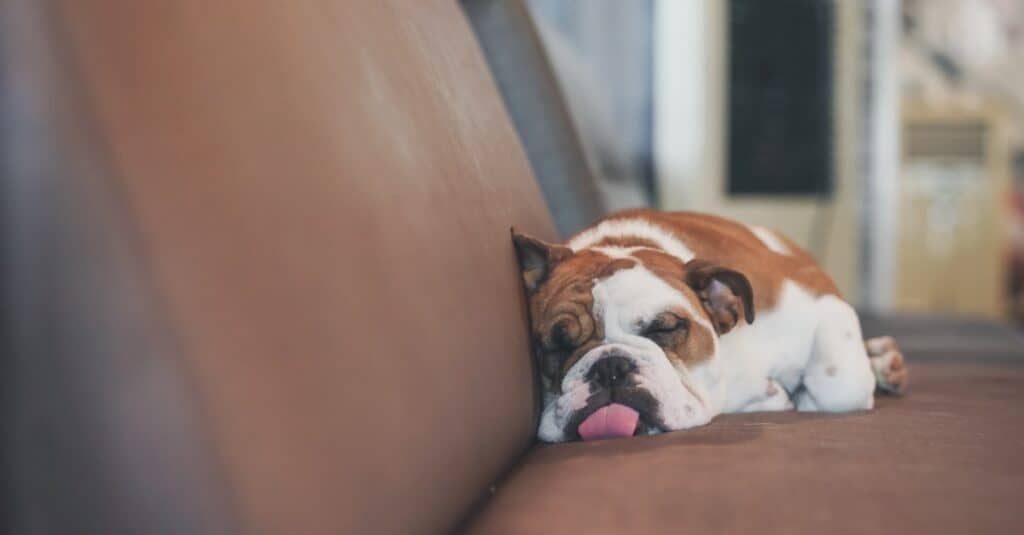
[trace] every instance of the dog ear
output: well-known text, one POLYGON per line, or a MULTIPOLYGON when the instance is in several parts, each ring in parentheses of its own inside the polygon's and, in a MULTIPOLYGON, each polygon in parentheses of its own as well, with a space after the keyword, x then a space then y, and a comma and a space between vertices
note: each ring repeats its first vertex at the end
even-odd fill
POLYGON ((572 255, 572 250, 567 247, 555 244, 551 244, 519 233, 512 229, 512 238, 515 246, 524 284, 529 294, 535 292, 557 264, 572 255))
POLYGON ((702 260, 695 260, 686 263, 686 282, 697 293, 710 317, 718 335, 725 334, 737 325, 741 310, 744 318, 748 324, 753 323, 755 314, 752 287, 746 276, 739 272, 702 260))

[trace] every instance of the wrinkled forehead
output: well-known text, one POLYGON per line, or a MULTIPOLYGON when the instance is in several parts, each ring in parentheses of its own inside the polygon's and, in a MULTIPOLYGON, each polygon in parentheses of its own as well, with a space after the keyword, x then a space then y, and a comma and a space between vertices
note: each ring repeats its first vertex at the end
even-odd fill
POLYGON ((662 253, 642 251, 626 257, 613 257, 597 251, 584 250, 578 253, 570 260, 557 267, 536 297, 532 316, 540 329, 565 312, 589 316, 603 324, 628 330, 635 324, 644 323, 665 310, 672 310, 696 316, 699 303, 693 291, 683 283, 683 267, 681 262, 668 258, 662 253))
POLYGON ((638 261, 634 259, 613 258, 596 251, 581 251, 568 260, 556 266, 549 278, 531 300, 535 320, 539 321, 556 313, 568 303, 574 303, 585 308, 589 314, 593 304, 592 288, 599 281, 605 279, 616 272, 637 265, 638 261))
POLYGON ((659 314, 668 310, 697 318, 697 298, 693 291, 683 284, 676 284, 651 271, 641 263, 632 268, 621 270, 603 280, 596 282, 592 290, 594 312, 604 325, 608 336, 614 335, 616 331, 628 333, 635 331, 638 325, 646 324, 659 314))

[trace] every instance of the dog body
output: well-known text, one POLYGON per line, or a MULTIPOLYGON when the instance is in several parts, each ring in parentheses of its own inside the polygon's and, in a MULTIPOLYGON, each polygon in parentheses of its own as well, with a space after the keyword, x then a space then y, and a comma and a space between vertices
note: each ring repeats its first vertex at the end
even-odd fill
POLYGON ((872 408, 875 389, 898 393, 907 380, 902 357, 889 337, 864 343, 855 310, 841 298, 834 283, 804 250, 778 233, 704 214, 636 210, 613 215, 572 237, 566 246, 549 244, 521 235, 514 236, 529 300, 534 346, 544 395, 539 437, 546 441, 607 438, 682 429, 703 425, 722 412, 787 410, 846 411, 872 408))

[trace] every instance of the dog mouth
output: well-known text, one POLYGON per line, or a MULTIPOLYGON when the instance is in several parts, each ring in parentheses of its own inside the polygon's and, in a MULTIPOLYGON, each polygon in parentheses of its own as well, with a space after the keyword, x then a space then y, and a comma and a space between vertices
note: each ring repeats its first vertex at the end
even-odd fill
POLYGON ((657 415, 658 402, 646 391, 633 387, 598 391, 588 398, 587 405, 575 414, 570 422, 569 428, 578 440, 589 441, 645 435, 665 430, 657 415))

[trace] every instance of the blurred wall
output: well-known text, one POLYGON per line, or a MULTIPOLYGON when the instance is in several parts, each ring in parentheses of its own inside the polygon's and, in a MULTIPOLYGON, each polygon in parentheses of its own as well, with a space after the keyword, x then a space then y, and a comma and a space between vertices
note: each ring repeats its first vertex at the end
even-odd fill
POLYGON ((605 204, 611 210, 650 205, 655 195, 651 147, 652 93, 652 28, 653 0, 528 0, 528 5, 570 112, 605 204))
POLYGON ((836 47, 835 153, 834 194, 830 201, 808 196, 731 197, 726 194, 725 162, 727 131, 727 26, 725 2, 702 0, 664 0, 657 2, 655 16, 655 148, 660 207, 667 210, 695 210, 714 213, 779 230, 810 250, 824 265, 847 297, 856 300, 860 292, 860 234, 859 215, 863 171, 858 162, 861 146, 862 86, 863 68, 861 40, 862 20, 861 4, 853 2, 837 2, 836 47))
POLYGON ((1007 231, 1012 221, 1012 163, 1016 152, 1024 153, 1024 29, 1024 3, 1014 0, 903 0, 903 33, 900 51, 902 114, 905 148, 902 152, 902 178, 899 184, 901 228, 897 276, 897 307, 906 310, 1003 317, 1014 308, 1012 289, 1021 282, 1013 280, 1014 259, 1021 257, 1007 231))

